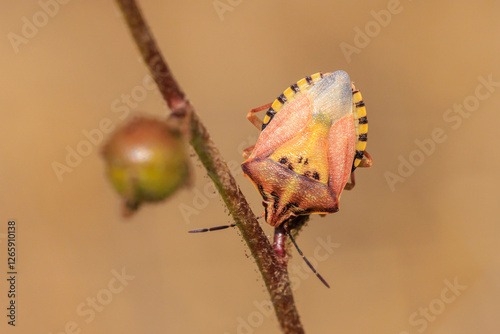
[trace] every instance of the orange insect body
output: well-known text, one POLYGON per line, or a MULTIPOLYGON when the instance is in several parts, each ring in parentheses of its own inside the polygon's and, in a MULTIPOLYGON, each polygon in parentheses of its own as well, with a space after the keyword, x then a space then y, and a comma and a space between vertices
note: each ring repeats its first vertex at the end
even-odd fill
MULTIPOLYGON (((337 212, 340 196, 346 185, 352 172, 363 159, 367 129, 366 113, 359 92, 355 91, 348 75, 342 71, 324 74, 319 73, 303 79, 290 87, 276 100, 268 110, 262 126, 262 132, 248 159, 242 163, 243 172, 255 185, 263 198, 266 220, 272 226, 277 227, 296 215, 337 212)), ((253 122, 259 122, 250 111, 249 118, 253 122)), ((364 166, 372 165, 370 161, 364 166)))

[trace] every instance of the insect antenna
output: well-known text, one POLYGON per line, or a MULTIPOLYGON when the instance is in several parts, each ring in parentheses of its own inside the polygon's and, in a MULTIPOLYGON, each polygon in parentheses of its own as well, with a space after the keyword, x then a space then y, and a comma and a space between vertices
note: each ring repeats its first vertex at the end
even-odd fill
POLYGON ((198 229, 188 231, 188 233, 200 233, 214 231, 221 230, 237 226, 234 223, 229 225, 224 225, 215 227, 198 229))
POLYGON ((290 239, 294 245, 298 252, 309 267, 312 271, 327 288, 330 288, 329 284, 326 281, 316 270, 314 267, 308 260, 298 246, 295 241, 287 226, 285 225, 284 227, 286 232, 290 238, 290 239))
MULTIPOLYGON (((188 233, 199 233, 208 232, 226 229, 228 228, 235 227, 236 225, 234 222, 233 224, 225 225, 218 226, 209 228, 204 228, 192 230, 189 230, 188 233)), ((256 217, 256 219, 259 219, 264 217, 264 213, 263 215, 256 217)))

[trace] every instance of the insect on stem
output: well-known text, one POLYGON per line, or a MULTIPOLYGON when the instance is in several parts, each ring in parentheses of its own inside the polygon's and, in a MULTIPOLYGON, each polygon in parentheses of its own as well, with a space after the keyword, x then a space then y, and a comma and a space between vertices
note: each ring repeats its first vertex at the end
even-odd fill
POLYGON ((330 288, 329 284, 326 281, 316 270, 314 267, 304 255, 296 243, 286 224, 285 223, 284 228, 298 252, 309 267, 312 271, 327 288, 330 288))
MULTIPOLYGON (((329 284, 326 281, 317 271, 314 267, 305 256, 298 246, 289 229, 286 223, 281 226, 285 230, 285 234, 289 236, 293 244, 302 258, 304 260, 311 270, 326 287, 330 288, 329 284)), ((201 233, 221 230, 237 226, 234 223, 233 224, 217 226, 216 227, 206 228, 197 229, 188 231, 188 233, 201 233)), ((263 218, 263 215, 255 218, 263 218)), ((282 256, 284 254, 278 254, 282 256)), ((279 229, 280 227, 275 228, 279 229)))

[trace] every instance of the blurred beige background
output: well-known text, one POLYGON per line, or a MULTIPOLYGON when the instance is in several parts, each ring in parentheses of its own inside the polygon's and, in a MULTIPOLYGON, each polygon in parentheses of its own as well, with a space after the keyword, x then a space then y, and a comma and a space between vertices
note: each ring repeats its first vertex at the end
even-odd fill
MULTIPOLYGON (((304 252, 318 262, 318 269, 333 287, 328 290, 308 271, 294 274, 296 301, 307 333, 380 333, 385 334, 430 333, 499 333, 500 296, 500 231, 496 136, 500 92, 499 1, 438 1, 259 1, 140 1, 141 6, 170 65, 226 159, 238 170, 241 149, 251 145, 259 133, 244 117, 249 109, 273 101, 289 84, 318 71, 346 70, 362 91, 370 122, 368 150, 374 158, 374 168, 357 172, 357 188, 343 194, 340 212, 323 218, 315 215, 298 240, 304 252), (318 239, 334 242, 332 255, 324 252, 318 239), (411 161, 417 166, 401 168, 402 161, 411 161), (423 154, 416 142, 428 143, 423 154), (355 37, 367 28, 369 37, 355 37)), ((18 228, 18 314, 15 330, 6 324, 7 281, 0 279, 1 333, 280 333, 276 317, 257 306, 267 299, 267 291, 236 230, 192 236, 186 230, 231 222, 200 163, 193 158, 195 176, 192 189, 185 189, 163 204, 146 206, 128 222, 120 216, 120 201, 104 178, 104 166, 100 156, 100 123, 107 118, 115 128, 138 112, 159 116, 168 112, 159 94, 142 86, 147 72, 114 2, 72 0, 54 7, 54 1, 1 1, 0 70, 0 249, 1 277, 6 277, 6 221, 15 218, 18 228), (70 149, 87 153, 58 177, 52 164, 64 164, 70 149), (128 276, 121 282, 113 278, 123 271, 128 276), (93 133, 94 144, 88 144, 86 133, 93 133)), ((260 196, 239 171, 236 178, 258 215, 263 211, 260 196)), ((303 266, 294 250, 292 268, 303 266)))

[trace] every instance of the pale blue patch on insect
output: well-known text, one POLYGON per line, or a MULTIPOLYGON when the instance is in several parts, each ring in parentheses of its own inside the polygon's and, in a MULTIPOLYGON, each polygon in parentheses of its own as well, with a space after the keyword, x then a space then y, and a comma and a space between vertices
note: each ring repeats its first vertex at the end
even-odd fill
POLYGON ((350 78, 346 72, 342 71, 337 71, 326 75, 308 91, 311 99, 314 111, 325 113, 329 116, 332 123, 348 115, 352 114, 352 91, 350 78))
POLYGON ((310 123, 314 123, 318 125, 320 125, 329 129, 330 128, 332 124, 331 117, 328 112, 324 112, 321 110, 317 110, 319 111, 314 112, 311 118, 311 119, 310 123))

